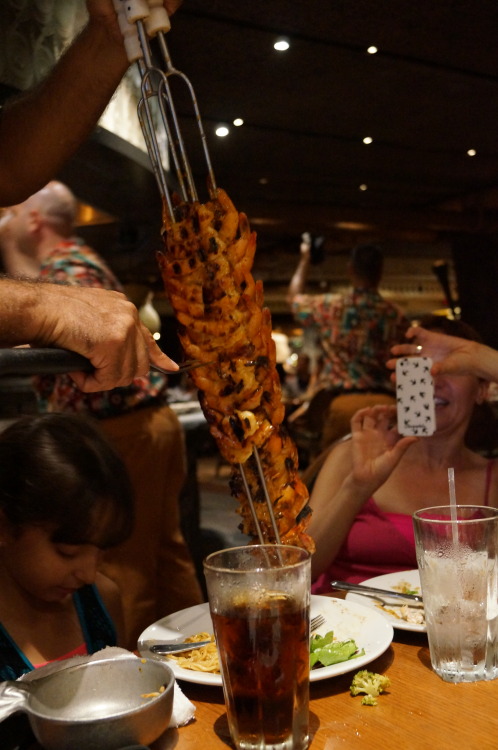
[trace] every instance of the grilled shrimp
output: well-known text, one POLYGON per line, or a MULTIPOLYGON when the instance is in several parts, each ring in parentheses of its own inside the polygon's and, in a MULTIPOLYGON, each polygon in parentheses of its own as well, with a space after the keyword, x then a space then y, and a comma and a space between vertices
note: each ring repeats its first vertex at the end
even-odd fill
POLYGON ((232 466, 230 485, 233 496, 238 500, 242 531, 254 538, 258 537, 240 469, 241 465, 254 502, 257 519, 265 541, 275 541, 268 506, 254 458, 254 449, 258 450, 268 494, 282 543, 300 545, 313 552, 314 542, 305 532, 310 520, 307 489, 299 478, 296 447, 282 425, 285 414, 276 362, 270 311, 264 305, 262 282, 254 280, 251 272, 256 248, 256 234, 251 232, 247 216, 238 213, 226 192, 219 189, 206 204, 176 202, 176 217, 173 222, 165 210, 164 231, 164 251, 158 254, 159 267, 179 326, 178 331, 181 344, 188 358, 206 362, 206 366, 192 370, 190 375, 198 390, 200 403, 212 434, 222 455, 232 466))

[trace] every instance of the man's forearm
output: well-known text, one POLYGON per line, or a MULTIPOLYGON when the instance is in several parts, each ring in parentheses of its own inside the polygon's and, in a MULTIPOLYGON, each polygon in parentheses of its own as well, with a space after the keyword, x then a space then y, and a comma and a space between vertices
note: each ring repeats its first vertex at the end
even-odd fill
POLYGON ((305 256, 302 256, 298 265, 290 282, 288 290, 288 299, 290 303, 296 295, 301 294, 304 290, 306 283, 309 270, 309 258, 305 256))
POLYGON ((0 346, 13 346, 28 343, 32 339, 36 324, 37 313, 34 313, 34 309, 37 305, 36 283, 12 280, 2 277, 0 281, 0 346))
POLYGON ((122 41, 106 27, 95 22, 90 22, 40 85, 5 106, 0 119, 0 205, 12 205, 23 200, 46 184, 91 132, 114 92, 128 66, 122 41))

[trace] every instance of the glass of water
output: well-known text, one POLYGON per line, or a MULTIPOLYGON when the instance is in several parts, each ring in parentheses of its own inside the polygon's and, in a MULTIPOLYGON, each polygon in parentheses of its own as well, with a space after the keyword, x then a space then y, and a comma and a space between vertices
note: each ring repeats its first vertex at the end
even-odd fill
POLYGON ((418 566, 420 575, 431 661, 434 670, 443 680, 453 682, 469 682, 495 679, 498 675, 498 510, 484 506, 464 505, 453 505, 428 508, 416 512, 413 516, 418 566))

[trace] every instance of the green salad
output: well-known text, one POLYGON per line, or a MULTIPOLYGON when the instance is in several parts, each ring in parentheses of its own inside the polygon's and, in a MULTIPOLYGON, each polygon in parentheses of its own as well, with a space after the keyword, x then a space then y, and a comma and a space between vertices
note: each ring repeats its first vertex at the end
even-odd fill
POLYGON ((323 636, 315 635, 311 638, 310 645, 310 668, 328 666, 355 658, 365 654, 364 649, 359 650, 356 642, 352 639, 341 641, 334 641, 334 635, 333 631, 329 631, 323 636))

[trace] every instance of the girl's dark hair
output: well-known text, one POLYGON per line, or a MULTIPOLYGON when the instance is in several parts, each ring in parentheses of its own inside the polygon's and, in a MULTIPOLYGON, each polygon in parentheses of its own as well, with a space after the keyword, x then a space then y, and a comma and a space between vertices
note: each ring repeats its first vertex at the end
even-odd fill
POLYGON ((114 546, 129 537, 133 526, 133 494, 130 481, 124 464, 96 426, 81 416, 65 414, 47 414, 21 418, 0 433, 0 509, 16 531, 27 525, 48 525, 54 527, 51 541, 70 544, 92 543, 103 549, 114 546))
POLYGON ((449 335, 478 342, 483 343, 482 339, 478 332, 471 326, 463 321, 446 318, 445 316, 431 314, 422 317, 419 322, 420 326, 428 330, 440 332, 449 335))

